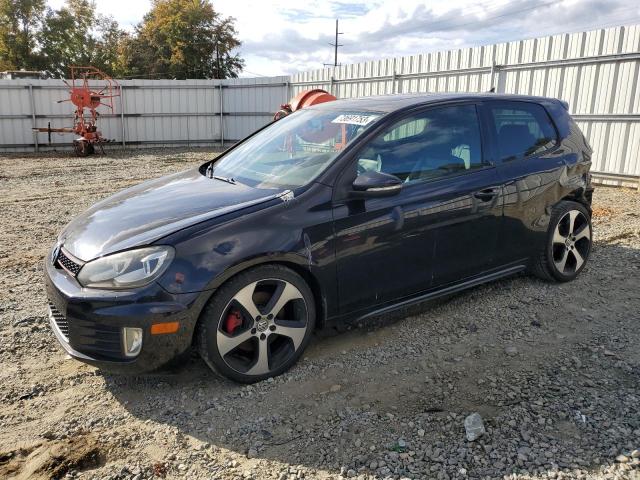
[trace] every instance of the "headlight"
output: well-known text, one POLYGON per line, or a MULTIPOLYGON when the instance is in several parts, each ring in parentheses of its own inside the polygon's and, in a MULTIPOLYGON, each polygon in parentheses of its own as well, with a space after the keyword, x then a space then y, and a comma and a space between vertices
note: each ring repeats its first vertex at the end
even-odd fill
POLYGON ((132 250, 106 256, 89 262, 84 265, 77 276, 78 282, 85 287, 111 289, 123 289, 139 287, 150 283, 162 275, 174 257, 174 248, 167 246, 155 246, 132 250))

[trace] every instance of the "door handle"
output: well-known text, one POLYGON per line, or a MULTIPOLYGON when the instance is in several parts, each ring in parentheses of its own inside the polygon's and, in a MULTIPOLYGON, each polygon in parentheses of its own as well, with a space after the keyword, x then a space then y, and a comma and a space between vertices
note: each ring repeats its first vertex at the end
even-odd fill
POLYGON ((500 189, 497 187, 491 187, 479 191, 474 193, 473 196, 478 199, 487 202, 493 200, 499 193, 500 189))

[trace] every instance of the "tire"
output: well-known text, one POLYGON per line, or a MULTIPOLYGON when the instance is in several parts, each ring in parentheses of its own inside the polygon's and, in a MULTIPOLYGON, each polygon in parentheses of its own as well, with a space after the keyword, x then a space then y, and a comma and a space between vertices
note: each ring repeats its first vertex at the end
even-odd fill
POLYGON ((584 205, 573 201, 561 201, 553 207, 544 249, 533 259, 531 270, 533 274, 542 279, 548 281, 565 282, 573 280, 584 268, 587 263, 591 249, 593 232, 590 213, 584 205))
POLYGON ((203 310, 196 333, 198 350, 202 358, 212 370, 232 380, 243 383, 252 383, 282 374, 295 364, 310 341, 315 325, 315 306, 313 294, 302 277, 290 269, 280 265, 264 265, 243 272, 233 277, 219 288, 203 310))
POLYGON ((73 142, 74 151, 78 157, 85 157, 94 153, 94 148, 92 144, 84 140, 77 140, 73 142))

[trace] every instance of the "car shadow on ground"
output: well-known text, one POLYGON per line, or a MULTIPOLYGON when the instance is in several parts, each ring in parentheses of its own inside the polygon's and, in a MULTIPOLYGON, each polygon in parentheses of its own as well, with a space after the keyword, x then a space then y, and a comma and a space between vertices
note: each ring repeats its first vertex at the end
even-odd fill
POLYGON ((339 335, 319 334, 300 363, 281 377, 247 387, 214 376, 196 355, 189 356, 183 364, 148 375, 133 377, 104 375, 107 389, 134 417, 170 428, 193 444, 204 442, 213 448, 251 458, 275 460, 283 466, 300 465, 330 474, 350 471, 379 475, 433 476, 445 471, 450 476, 499 476, 516 472, 542 473, 559 469, 595 471, 608 467, 617 456, 640 446, 640 418, 637 414, 640 388, 639 316, 640 306, 640 250, 622 245, 596 244, 589 266, 578 279, 568 284, 551 285, 524 275, 502 280, 365 325, 339 335), (487 433, 473 443, 465 439, 464 418, 473 411, 483 416, 487 433))

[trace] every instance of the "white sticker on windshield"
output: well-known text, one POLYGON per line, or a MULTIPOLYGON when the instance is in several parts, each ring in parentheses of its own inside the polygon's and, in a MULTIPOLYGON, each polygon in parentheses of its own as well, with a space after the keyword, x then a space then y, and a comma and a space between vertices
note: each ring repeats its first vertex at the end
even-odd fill
POLYGON ((344 124, 348 124, 364 126, 375 120, 377 117, 377 115, 348 114, 347 114, 342 114, 335 118, 331 123, 344 124))

